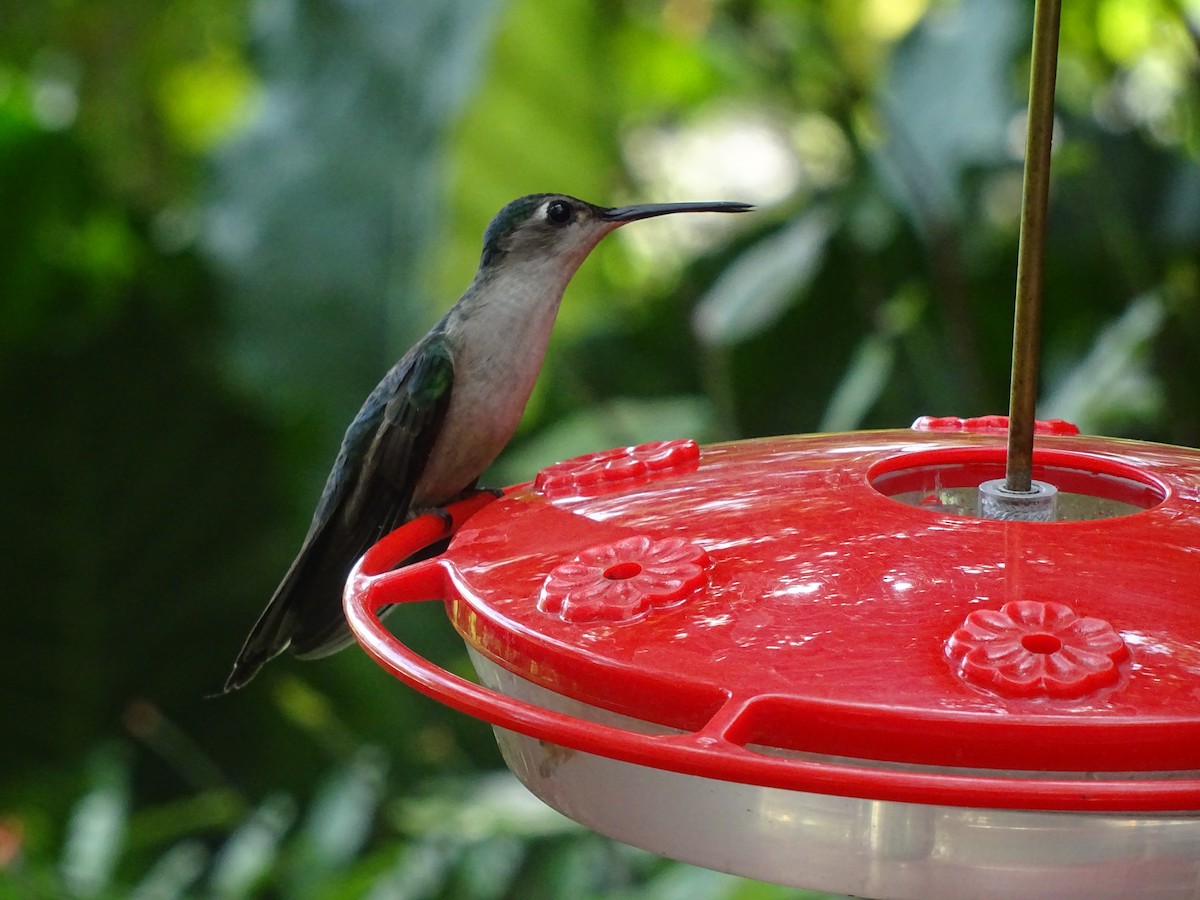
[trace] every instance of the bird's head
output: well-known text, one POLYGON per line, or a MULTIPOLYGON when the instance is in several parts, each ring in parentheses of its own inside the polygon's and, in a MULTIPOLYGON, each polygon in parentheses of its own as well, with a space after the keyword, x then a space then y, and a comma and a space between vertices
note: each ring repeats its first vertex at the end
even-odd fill
POLYGON ((558 263, 572 272, 605 235, 628 222, 669 214, 687 212, 740 212, 752 209, 750 204, 721 201, 648 204, 606 209, 563 194, 534 194, 512 201, 497 214, 486 229, 480 271, 518 262, 536 267, 558 263))

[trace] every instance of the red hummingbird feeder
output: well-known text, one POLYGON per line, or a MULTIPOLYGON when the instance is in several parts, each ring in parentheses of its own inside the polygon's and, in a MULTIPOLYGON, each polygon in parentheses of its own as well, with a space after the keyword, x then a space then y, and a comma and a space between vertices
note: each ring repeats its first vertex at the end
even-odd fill
POLYGON ((920 419, 908 430, 775 438, 704 446, 687 439, 620 448, 559 462, 497 500, 486 494, 451 507, 455 535, 444 554, 397 570, 398 564, 444 536, 445 521, 433 515, 415 520, 383 539, 360 560, 347 585, 344 609, 357 640, 381 666, 412 687, 492 724, 507 764, 532 792, 573 819, 621 841, 698 865, 779 883, 877 898, 1200 898, 1200 450, 1085 436, 1067 422, 1033 422, 1041 259, 1057 39, 1057 0, 1037 3, 1010 417, 920 419), (408 648, 380 624, 381 609, 418 600, 439 600, 467 646, 481 684, 451 674, 408 648))
POLYGON ((975 511, 977 487, 1005 471, 1004 418, 973 419, 921 419, 909 430, 777 438, 706 446, 682 440, 616 449, 558 463, 498 500, 475 498, 452 509, 456 522, 469 516, 443 555, 406 568, 392 568, 442 533, 443 521, 427 516, 392 533, 364 556, 347 587, 346 610, 357 640, 383 667, 411 686, 494 725, 505 760, 527 787, 550 805, 601 833, 673 858, 769 881, 873 897, 1194 897, 1200 879, 1200 451, 1080 435, 1063 422, 1041 423, 1033 475, 1059 489, 1055 521, 983 519, 975 511), (454 676, 405 647, 378 620, 381 608, 423 599, 439 599, 465 642, 483 685, 454 676))

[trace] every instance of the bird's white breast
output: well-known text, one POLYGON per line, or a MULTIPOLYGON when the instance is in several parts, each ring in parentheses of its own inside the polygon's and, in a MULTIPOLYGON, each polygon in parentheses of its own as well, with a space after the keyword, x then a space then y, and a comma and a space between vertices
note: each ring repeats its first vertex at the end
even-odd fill
POLYGON ((453 347, 455 375, 449 408, 414 497, 414 509, 440 506, 470 486, 497 457, 516 430, 542 365, 566 280, 548 272, 519 272, 500 276, 488 286, 486 301, 454 311, 446 327, 453 347), (540 286, 540 291, 530 291, 530 285, 540 286))

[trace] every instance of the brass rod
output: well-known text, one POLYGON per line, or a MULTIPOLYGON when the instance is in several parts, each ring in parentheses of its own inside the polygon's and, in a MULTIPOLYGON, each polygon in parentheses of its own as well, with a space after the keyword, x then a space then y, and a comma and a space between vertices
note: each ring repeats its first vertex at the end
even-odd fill
POLYGON ((1037 0, 1035 8, 1026 140, 1022 211, 1020 224, 1005 489, 1015 492, 1029 492, 1032 488, 1032 464, 1047 208, 1049 185, 1061 0, 1037 0))

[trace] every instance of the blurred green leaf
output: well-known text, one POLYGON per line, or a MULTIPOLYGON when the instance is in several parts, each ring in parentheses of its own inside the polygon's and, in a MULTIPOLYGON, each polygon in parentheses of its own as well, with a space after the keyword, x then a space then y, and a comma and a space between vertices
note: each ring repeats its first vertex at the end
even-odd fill
POLYGON ((262 88, 257 107, 241 134, 217 151, 214 184, 204 222, 205 245, 225 281, 229 324, 229 363, 240 384, 284 415, 307 414, 333 446, 361 400, 403 350, 427 327, 425 265, 442 226, 441 169, 445 136, 476 80, 493 19, 494 0, 457 0, 432 4, 416 0, 372 0, 348 6, 301 0, 262 2, 256 19, 262 88))
POLYGON ((301 887, 307 889, 345 868, 362 853, 383 796, 388 760, 378 748, 365 747, 359 749, 341 768, 328 777, 319 790, 304 823, 302 850, 293 881, 299 896, 301 887))
POLYGON ((378 879, 366 896, 366 900, 423 900, 437 896, 446 882, 457 855, 456 842, 441 839, 416 841, 406 844, 399 853, 394 868, 378 879))
POLYGON ((513 882, 525 860, 527 851, 524 842, 515 835, 500 835, 474 844, 467 849, 460 864, 456 881, 457 895, 474 900, 499 900, 509 894, 513 882))
POLYGON ((886 385, 894 367, 895 349, 891 341, 879 335, 870 335, 865 337, 853 355, 848 368, 832 397, 817 430, 824 432, 849 431, 860 425, 886 385))
POLYGON ((638 888, 620 893, 621 900, 821 900, 832 895, 763 883, 689 865, 676 865, 666 869, 657 876, 638 888))
POLYGON ((878 316, 879 322, 876 331, 864 337, 850 360, 839 384, 831 396, 818 430, 825 432, 845 431, 860 427, 871 409, 884 393, 893 374, 897 352, 897 343, 917 322, 922 308, 919 298, 902 292, 882 308, 878 316))
POLYGON ((700 340, 711 346, 730 346, 753 336, 774 324, 790 305, 799 301, 815 278, 822 263, 827 242, 836 224, 836 219, 828 208, 817 206, 805 212, 784 228, 754 244, 729 265, 701 300, 694 312, 693 327, 700 340))
POLYGON ((76 804, 70 816, 60 869, 64 887, 71 896, 85 898, 100 896, 107 890, 123 847, 130 806, 129 776, 126 762, 116 750, 103 750, 94 755, 91 761, 91 788, 76 804))
POLYGON ((1074 423, 1087 433, 1102 433, 1105 428, 1126 428, 1149 421, 1162 412, 1165 404, 1162 387, 1147 368, 1150 345, 1165 324, 1166 317, 1162 302, 1155 296, 1146 296, 1133 301, 1122 315, 1101 330, 1087 353, 1053 382, 1037 410, 1041 418, 1059 418, 1074 423))
POLYGON ((193 885, 199 880, 208 862, 209 852, 200 840, 188 840, 178 843, 167 850, 133 889, 129 895, 130 900, 170 900, 187 897, 193 885))
POLYGON ((968 168, 1001 163, 1012 158, 1008 141, 1010 122, 1021 110, 1024 102, 1012 92, 1009 68, 1014 58, 1028 44, 1029 14, 1023 5, 982 0, 967 0, 952 4, 936 4, 898 48, 880 85, 879 106, 887 139, 876 158, 888 186, 920 228, 931 222, 959 221, 965 213, 960 182, 968 168))
POLYGON ((295 803, 289 796, 277 794, 266 800, 242 823, 230 834, 215 855, 208 882, 212 895, 223 900, 233 900, 250 896, 266 876, 277 864, 281 845, 296 815, 295 803))
POLYGON ((240 795, 228 788, 202 789, 196 793, 168 803, 138 809, 130 818, 128 842, 131 847, 157 847, 186 835, 211 828, 224 829, 241 819, 244 812, 244 802, 240 795))
POLYGON ((427 796, 407 798, 396 805, 395 815, 398 825, 406 832, 426 839, 451 838, 474 841, 507 836, 517 836, 527 838, 554 836, 579 830, 579 826, 530 793, 511 773, 505 771, 471 778, 460 778, 427 796))

